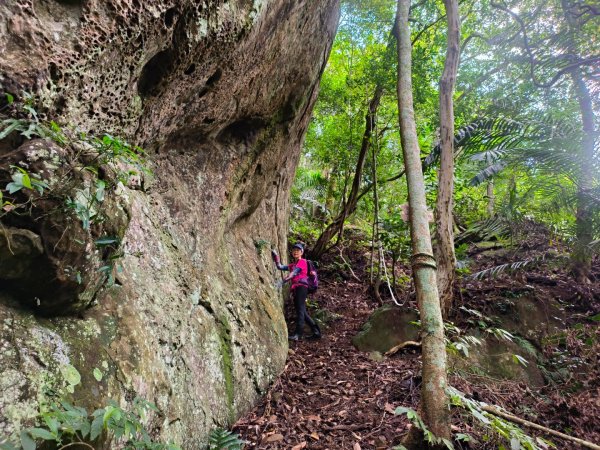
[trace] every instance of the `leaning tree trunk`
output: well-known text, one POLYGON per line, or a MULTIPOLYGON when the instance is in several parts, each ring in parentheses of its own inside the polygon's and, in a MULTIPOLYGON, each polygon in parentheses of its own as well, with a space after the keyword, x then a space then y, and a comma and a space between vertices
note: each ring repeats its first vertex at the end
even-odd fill
POLYGON ((454 165, 454 127, 453 94, 457 74, 460 48, 459 43, 459 31, 460 27, 457 0, 445 0, 447 23, 447 48, 445 64, 440 84, 440 137, 441 159, 439 175, 439 182, 436 212, 436 252, 438 267, 437 280, 443 317, 447 317, 452 305, 455 276, 455 259, 453 225, 453 187, 454 165))
POLYGON ((382 86, 378 84, 371 100, 365 118, 366 123, 356 167, 352 186, 347 200, 343 205, 341 211, 331 224, 322 232, 310 253, 311 258, 318 259, 326 250, 328 244, 335 235, 341 232, 344 222, 348 215, 354 212, 359 198, 359 190, 362 179, 362 172, 364 167, 366 156, 370 146, 371 138, 375 122, 375 117, 383 92, 382 86))
POLYGON ((576 229, 577 241, 572 256, 572 270, 577 282, 589 283, 592 256, 590 245, 593 239, 593 206, 591 200, 591 190, 593 186, 594 166, 592 162, 594 158, 594 116, 590 94, 581 74, 579 67, 571 73, 582 119, 584 133, 581 152, 581 170, 577 196, 576 229))
POLYGON ((411 45, 408 18, 411 0, 398 0, 397 30, 398 44, 398 80, 397 87, 400 129, 407 179, 410 210, 410 227, 413 253, 411 259, 422 326, 422 358, 423 362, 422 375, 421 408, 423 418, 428 428, 438 437, 450 438, 450 431, 447 396, 446 354, 443 325, 437 289, 435 260, 433 256, 423 178, 413 105, 411 71, 411 45))
MULTIPOLYGON (((580 66, 576 66, 570 73, 574 86, 575 95, 579 104, 583 131, 583 136, 580 157, 581 166, 577 196, 576 227, 577 241, 571 257, 573 275, 578 282, 589 283, 592 256, 590 245, 593 239, 593 206, 591 200, 591 191, 593 187, 594 173, 594 144, 596 135, 592 102, 589 90, 585 82, 580 66)), ((569 45, 573 53, 578 54, 577 43, 573 38, 579 31, 579 26, 570 10, 569 0, 562 0, 561 2, 570 33, 569 45)))

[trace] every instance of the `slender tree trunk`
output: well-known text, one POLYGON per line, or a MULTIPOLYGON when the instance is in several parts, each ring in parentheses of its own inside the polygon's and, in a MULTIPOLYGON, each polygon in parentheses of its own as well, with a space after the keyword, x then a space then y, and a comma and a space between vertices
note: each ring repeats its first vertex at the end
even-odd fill
POLYGON ((433 256, 423 178, 413 105, 411 71, 412 63, 410 33, 408 19, 411 0, 399 0, 397 22, 398 52, 398 81, 397 85, 399 118, 402 146, 406 171, 410 211, 410 226, 412 246, 412 266, 422 327, 422 375, 421 408, 423 418, 428 428, 438 437, 450 438, 450 428, 447 395, 446 354, 443 324, 436 282, 436 264, 433 256))
POLYGON ((572 256, 573 274, 578 282, 589 283, 589 279, 591 268, 592 253, 589 246, 593 239, 593 206, 591 200, 591 191, 593 187, 594 169, 592 162, 594 158, 594 143, 595 137, 594 116, 590 94, 582 75, 581 70, 578 68, 571 73, 582 119, 584 136, 582 141, 581 158, 581 170, 577 196, 576 229, 577 241, 572 256))
POLYGON ((492 179, 491 178, 487 183, 487 199, 488 197, 487 212, 489 217, 493 217, 494 213, 495 205, 494 183, 492 179))
MULTIPOLYGON (((594 115, 591 97, 580 66, 575 66, 570 74, 573 82, 575 94, 579 105, 583 131, 583 136, 580 157, 581 165, 577 196, 576 227, 577 241, 571 257, 573 274, 578 282, 589 283, 592 255, 589 246, 593 239, 593 207, 590 196, 594 177, 594 145, 597 133, 594 124, 594 115)), ((571 6, 568 0, 562 0, 561 3, 566 20, 569 26, 570 37, 569 46, 574 54, 580 54, 574 36, 580 31, 579 26, 571 11, 571 6)))
POLYGON ((453 187, 454 165, 454 127, 453 94, 457 75, 460 47, 460 26, 457 0, 444 0, 447 20, 447 47, 446 58, 440 84, 440 145, 441 149, 438 193, 436 209, 436 252, 438 269, 437 274, 437 280, 443 317, 447 317, 452 306, 456 262, 455 258, 453 226, 453 187))
MULTIPOLYGON (((377 254, 381 255, 381 244, 379 230, 379 203, 377 179, 377 158, 375 146, 371 146, 372 156, 372 177, 374 186, 373 189, 374 213, 373 242, 374 243, 373 247, 377 246, 377 254)), ((372 284, 377 291, 376 297, 380 300, 379 290, 381 275, 381 266, 382 262, 378 256, 379 262, 376 277, 376 283, 373 285, 373 279, 371 279, 372 284)))
POLYGON ((359 191, 362 179, 362 174, 367 153, 370 146, 372 133, 374 128, 376 112, 380 102, 383 91, 382 86, 378 84, 375 89, 373 96, 369 103, 368 111, 365 117, 366 124, 360 151, 357 162, 352 185, 347 201, 343 205, 341 211, 331 224, 330 223, 321 235, 320 235, 311 252, 311 258, 318 259, 325 251, 328 244, 335 235, 342 232, 345 220, 356 208, 360 193, 359 191))

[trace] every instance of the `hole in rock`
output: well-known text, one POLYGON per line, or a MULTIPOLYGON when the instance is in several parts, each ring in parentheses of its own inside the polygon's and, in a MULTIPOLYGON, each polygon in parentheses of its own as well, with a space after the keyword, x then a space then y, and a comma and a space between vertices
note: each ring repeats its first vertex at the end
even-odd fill
POLYGON ((207 80, 206 83, 207 86, 212 86, 220 80, 222 76, 222 69, 218 68, 217 69, 207 80))
POLYGON ((138 92, 142 97, 146 97, 156 95, 159 91, 160 86, 162 82, 168 75, 172 69, 174 61, 174 55, 172 49, 167 49, 158 53, 147 62, 142 71, 138 84, 138 92))
POLYGON ((184 72, 185 75, 189 75, 193 74, 196 68, 195 64, 191 64, 184 72))
POLYGON ((166 11, 164 19, 165 27, 170 28, 173 26, 174 20, 177 15, 177 9, 175 8, 171 8, 166 11))
POLYGON ((227 126, 221 131, 217 137, 218 141, 224 144, 230 143, 235 144, 243 144, 250 145, 254 143, 260 133, 265 128, 266 123, 263 119, 255 117, 250 117, 239 120, 232 123, 227 126))
POLYGON ((49 65, 49 71, 50 77, 53 82, 57 82, 61 78, 61 74, 56 63, 52 62, 49 65))

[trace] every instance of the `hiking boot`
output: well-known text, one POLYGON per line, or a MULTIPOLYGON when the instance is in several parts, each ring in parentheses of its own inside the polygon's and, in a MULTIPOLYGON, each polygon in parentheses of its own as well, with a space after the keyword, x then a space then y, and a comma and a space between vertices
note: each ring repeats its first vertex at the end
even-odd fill
POLYGON ((301 335, 300 335, 296 333, 288 336, 288 340, 293 341, 298 341, 302 339, 301 335))
POLYGON ((315 325, 312 331, 313 331, 313 333, 312 335, 307 338, 313 340, 320 339, 322 336, 321 331, 318 325, 315 324, 315 325))

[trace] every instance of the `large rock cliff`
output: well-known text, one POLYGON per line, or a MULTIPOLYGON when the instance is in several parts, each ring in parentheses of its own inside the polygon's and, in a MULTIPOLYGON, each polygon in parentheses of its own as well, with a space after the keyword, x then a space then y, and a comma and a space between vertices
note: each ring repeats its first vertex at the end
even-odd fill
MULTIPOLYGON (((237 0, 189 1, 8 0, 0 5, 0 85, 17 98, 27 91, 35 96, 47 118, 90 135, 105 133, 121 136, 147 150, 153 175, 144 178, 141 189, 124 188, 110 194, 110 219, 100 225, 122 241, 115 283, 100 283, 96 273, 103 257, 89 245, 76 249, 86 233, 51 214, 34 214, 31 223, 3 214, 2 239, 14 246, 0 246, 0 287, 0 436, 13 433, 32 420, 47 391, 64 388, 60 369, 73 364, 83 377, 71 400, 89 408, 103 404, 111 397, 126 405, 137 395, 155 403, 160 411, 148 426, 154 433, 188 448, 197 448, 212 428, 229 424, 261 395, 283 367, 287 351, 287 332, 267 244, 286 249, 288 195, 303 138, 337 24, 338 0, 237 0), (79 263, 89 271, 69 284, 69 269, 79 263), (91 374, 95 367, 105 374, 99 383, 91 374), (33 280, 49 280, 46 289, 33 280), (61 251, 62 264, 52 254, 61 251)), ((28 164, 41 155, 61 156, 54 142, 13 140, 0 146, 0 170, 9 163, 28 164)))

